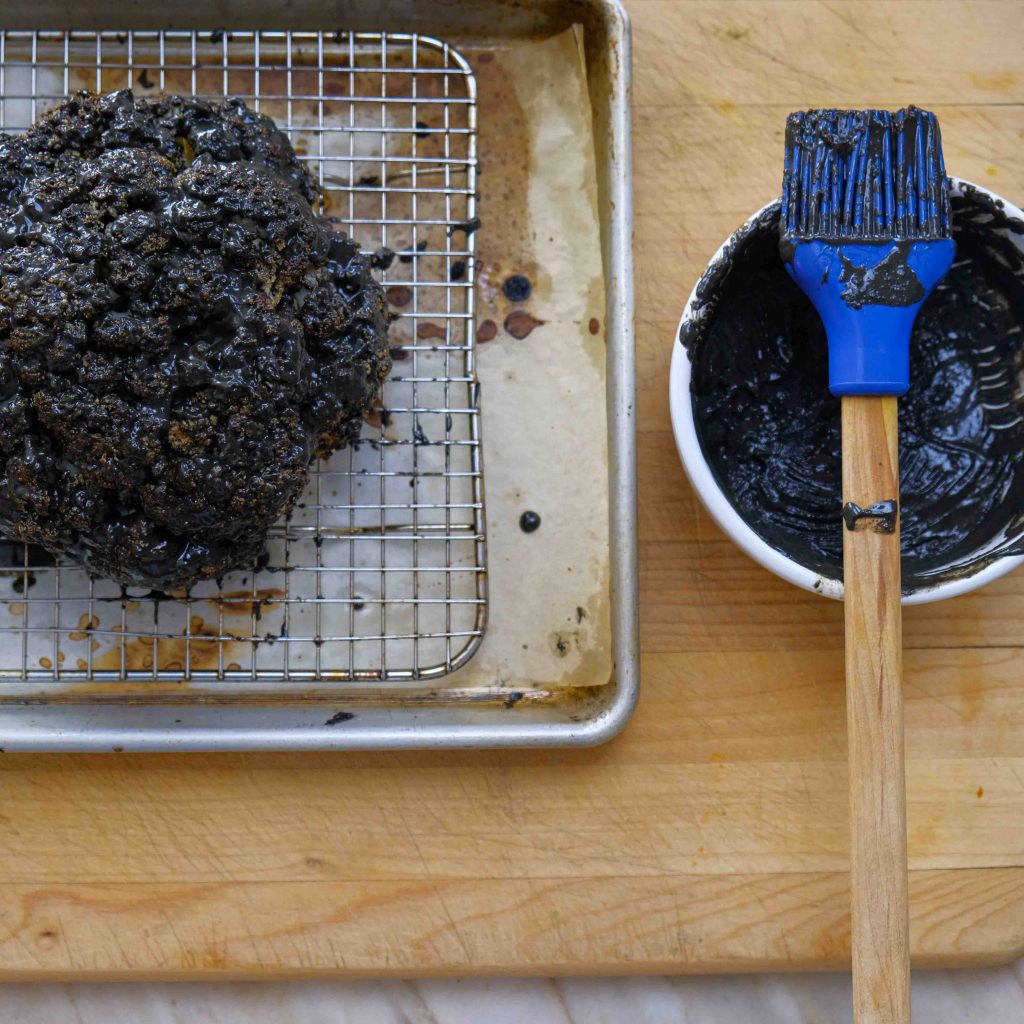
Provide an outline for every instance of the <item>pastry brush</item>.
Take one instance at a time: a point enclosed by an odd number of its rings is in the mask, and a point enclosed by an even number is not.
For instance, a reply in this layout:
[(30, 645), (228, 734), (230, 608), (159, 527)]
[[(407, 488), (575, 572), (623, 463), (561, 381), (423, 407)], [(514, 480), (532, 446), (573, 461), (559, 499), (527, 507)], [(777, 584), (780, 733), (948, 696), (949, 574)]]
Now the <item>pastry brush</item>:
[(926, 298), (949, 269), (953, 258), (948, 191), (938, 124), (932, 113), (911, 107), (896, 112), (815, 110), (791, 114), (787, 123), (780, 248), (788, 272), (815, 305), (827, 331), (830, 390), (841, 398), (845, 652), (851, 823), (851, 931), (854, 1013), (856, 1024), (906, 1024), (910, 1018), (910, 991), (901, 653), (897, 400), (910, 386), (909, 347), (913, 321)]

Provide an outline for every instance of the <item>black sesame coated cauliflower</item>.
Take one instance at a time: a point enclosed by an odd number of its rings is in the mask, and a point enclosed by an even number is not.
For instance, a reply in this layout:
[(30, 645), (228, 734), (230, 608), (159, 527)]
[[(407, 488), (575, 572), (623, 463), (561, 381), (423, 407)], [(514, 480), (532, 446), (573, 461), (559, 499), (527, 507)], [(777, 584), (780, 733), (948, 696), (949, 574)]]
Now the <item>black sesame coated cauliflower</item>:
[(309, 463), (356, 439), (362, 416), (390, 368), (384, 299), (370, 272), (372, 260), (312, 209), (316, 188), (275, 123), (236, 100), (215, 103), (173, 96), (141, 102), (127, 90), (102, 96), (79, 93), (45, 116), (22, 137), (0, 136), (0, 531), (66, 556), (123, 584), (175, 589), (249, 563), (262, 552), (270, 525), (291, 507), (306, 483)]

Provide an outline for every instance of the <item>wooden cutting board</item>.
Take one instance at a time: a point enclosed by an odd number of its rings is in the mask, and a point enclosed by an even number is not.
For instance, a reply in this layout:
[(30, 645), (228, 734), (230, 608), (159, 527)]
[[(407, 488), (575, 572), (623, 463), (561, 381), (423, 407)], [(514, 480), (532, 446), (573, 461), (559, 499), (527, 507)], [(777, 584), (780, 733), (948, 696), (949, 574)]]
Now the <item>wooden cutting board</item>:
[[(717, 3), (634, 0), (638, 337), (642, 572), (643, 692), (635, 720), (612, 745), (588, 751), (172, 756), (0, 756), (0, 977), (139, 977), (696, 971), (841, 966), (847, 959), (846, 806), (841, 607), (778, 582), (726, 541), (697, 505), (680, 468), (669, 430), (667, 377), (675, 320), (703, 263), (730, 229), (777, 191), (784, 114), (809, 105), (927, 105), (942, 117), (949, 169), (1019, 200), (1024, 199), (1024, 86), (1019, 57), (1024, 7), (1015, 3)], [(918, 965), (1008, 961), (1024, 952), (1024, 578), (1020, 571), (972, 596), (907, 611), (905, 628), (912, 941)]]

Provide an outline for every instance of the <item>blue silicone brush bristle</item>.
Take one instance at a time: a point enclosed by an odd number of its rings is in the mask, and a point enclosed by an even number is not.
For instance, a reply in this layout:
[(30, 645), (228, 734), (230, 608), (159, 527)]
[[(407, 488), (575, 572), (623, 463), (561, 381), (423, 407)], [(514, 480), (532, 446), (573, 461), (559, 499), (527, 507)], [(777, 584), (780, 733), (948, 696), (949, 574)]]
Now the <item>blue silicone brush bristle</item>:
[(789, 272), (815, 305), (824, 321), (829, 343), (830, 387), (835, 394), (903, 394), (909, 386), (909, 337), (918, 309), (951, 265), (953, 254), (948, 186), (938, 123), (933, 113), (909, 107), (893, 113), (880, 110), (813, 110), (791, 114), (787, 122), (780, 247)]
[(848, 111), (820, 110), (792, 113), (787, 120), (782, 209), (786, 231), (795, 239), (886, 241), (901, 239), (936, 240), (951, 237), (948, 189), (938, 123), (933, 113), (911, 107), (892, 113), (880, 110)]

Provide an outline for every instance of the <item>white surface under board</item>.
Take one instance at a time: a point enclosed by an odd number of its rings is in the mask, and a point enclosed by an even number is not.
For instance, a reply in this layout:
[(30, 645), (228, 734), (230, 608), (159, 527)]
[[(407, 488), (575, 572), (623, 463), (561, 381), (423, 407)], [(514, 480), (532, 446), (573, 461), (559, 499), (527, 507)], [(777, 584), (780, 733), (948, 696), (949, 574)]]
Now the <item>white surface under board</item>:
[[(849, 978), (840, 974), (560, 979), (488, 979), (399, 982), (319, 982), (218, 984), (18, 985), (0, 989), (0, 1019), (27, 1024), (52, 1024), (57, 1021), (96, 1024), (130, 1020), (134, 1024), (522, 1024), (695, 1024), (849, 1024), (851, 1019)], [(1024, 1024), (1024, 964), (994, 969), (916, 973), (913, 988), (915, 1019), (928, 1024)]]

